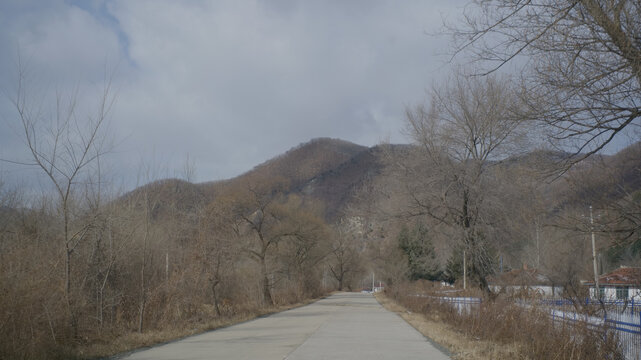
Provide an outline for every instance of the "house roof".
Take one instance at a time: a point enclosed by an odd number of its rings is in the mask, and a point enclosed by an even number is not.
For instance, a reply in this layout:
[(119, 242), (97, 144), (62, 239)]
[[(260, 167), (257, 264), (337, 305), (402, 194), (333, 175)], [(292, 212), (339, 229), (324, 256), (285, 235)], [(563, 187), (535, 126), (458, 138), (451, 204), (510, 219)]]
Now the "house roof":
[[(637, 267), (627, 267), (623, 266), (609, 273), (599, 276), (599, 285), (641, 285), (641, 268)], [(588, 282), (587, 285), (594, 285), (594, 282)]]
[(524, 269), (516, 269), (490, 277), (489, 282), (492, 285), (532, 286), (533, 285), (551, 285), (552, 283), (548, 277), (540, 272), (538, 269), (530, 269), (526, 268)]

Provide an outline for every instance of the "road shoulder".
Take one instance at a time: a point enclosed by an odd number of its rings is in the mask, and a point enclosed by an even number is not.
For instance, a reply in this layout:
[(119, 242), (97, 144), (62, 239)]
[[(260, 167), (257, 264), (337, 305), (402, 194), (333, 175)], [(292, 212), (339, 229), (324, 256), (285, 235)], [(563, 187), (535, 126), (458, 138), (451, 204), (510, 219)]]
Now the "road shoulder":
[(267, 307), (248, 313), (242, 313), (234, 316), (212, 319), (195, 324), (189, 328), (185, 328), (153, 330), (148, 331), (143, 334), (133, 332), (124, 334), (120, 337), (114, 339), (107, 343), (90, 344), (80, 348), (79, 358), (88, 359), (109, 359), (113, 360), (125, 358), (136, 353), (180, 341), (193, 336), (199, 335), (252, 321), (258, 319), (305, 306), (326, 298), (335, 293), (333, 292), (316, 298), (307, 299), (298, 303)]
[(422, 314), (410, 312), (404, 307), (382, 293), (377, 293), (376, 298), (381, 305), (387, 310), (397, 314), (413, 327), (427, 338), (436, 347), (447, 354), (454, 360), (485, 360), (514, 359), (517, 354), (517, 350), (512, 346), (474, 339), (454, 329), (443, 321), (439, 321), (438, 315), (430, 318)]

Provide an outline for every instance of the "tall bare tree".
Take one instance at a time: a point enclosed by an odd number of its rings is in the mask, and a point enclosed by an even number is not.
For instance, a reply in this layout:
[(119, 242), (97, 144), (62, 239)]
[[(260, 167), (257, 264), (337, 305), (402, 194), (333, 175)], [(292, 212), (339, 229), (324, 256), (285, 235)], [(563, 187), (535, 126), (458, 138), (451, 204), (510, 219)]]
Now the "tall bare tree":
[(465, 25), (451, 26), (456, 42), (456, 52), (472, 53), (474, 59), (487, 65), (482, 73), (490, 73), (511, 62), (522, 64), (524, 82), (528, 88), (526, 100), (529, 105), (530, 117), (545, 122), (549, 127), (549, 135), (565, 145), (572, 145), (579, 155), (573, 160), (580, 160), (601, 150), (625, 129), (640, 125), (641, 109), (641, 2), (634, 0), (574, 0), (570, 1), (538, 0), (529, 1), (511, 0), (486, 1), (476, 0), (467, 10)]
[(99, 158), (109, 150), (106, 133), (108, 116), (115, 100), (111, 90), (111, 79), (107, 77), (94, 113), (79, 114), (78, 89), (65, 96), (62, 92), (56, 92), (53, 110), (47, 112), (36, 96), (23, 66), (18, 67), (18, 85), (15, 95), (12, 99), (22, 130), (23, 139), (31, 156), (31, 161), (18, 163), (39, 168), (46, 176), (54, 188), (57, 197), (62, 229), (61, 240), (62, 253), (64, 265), (63, 286), (71, 321), (74, 336), (77, 336), (77, 320), (75, 315), (72, 285), (72, 256), (79, 243), (83, 241), (92, 225), (92, 220), (77, 216), (73, 206), (77, 203), (76, 192), (83, 184), (87, 182), (90, 168), (99, 165)]
[(298, 300), (310, 295), (315, 296), (320, 293), (321, 283), (321, 263), (330, 251), (328, 241), (330, 234), (330, 230), (319, 215), (322, 211), (320, 206), (314, 209), (313, 201), (305, 201), (297, 195), (289, 194), (283, 208), (279, 230), (281, 241), (279, 245), (279, 265), (281, 274), (285, 275), (291, 285), (289, 291), (294, 290)]
[(281, 203), (284, 196), (283, 190), (287, 187), (287, 182), (282, 179), (247, 182), (246, 188), (234, 189), (225, 196), (218, 200), (227, 204), (234, 220), (232, 224), (237, 230), (239, 237), (248, 240), (243, 243), (243, 251), (259, 264), (262, 289), (263, 301), (270, 305), (274, 303), (271, 293), (272, 283), (269, 276), (268, 264), (268, 258), (283, 236), (279, 229), (280, 221), (283, 216)]
[(331, 246), (330, 253), (328, 257), (328, 267), (332, 276), (338, 282), (338, 291), (342, 291), (346, 284), (351, 290), (350, 276), (354, 275), (360, 271), (361, 263), (360, 255), (356, 247), (354, 236), (346, 231), (344, 232), (339, 230), (334, 236)]
[(221, 293), (220, 289), (224, 284), (226, 277), (232, 270), (234, 266), (234, 260), (237, 259), (240, 252), (239, 245), (239, 230), (235, 225), (239, 224), (225, 206), (221, 206), (220, 202), (212, 202), (203, 211), (200, 219), (199, 228), (199, 237), (197, 245), (197, 251), (202, 262), (201, 269), (207, 276), (215, 310), (217, 315), (221, 317)]
[(483, 78), (466, 76), (460, 72), (445, 85), (432, 89), (430, 107), (420, 106), (407, 112), (408, 132), (413, 138), (420, 153), (418, 158), (423, 166), (405, 167), (406, 171), (417, 168), (421, 174), (408, 174), (415, 182), (409, 185), (413, 208), (412, 215), (427, 216), (438, 223), (447, 225), (468, 255), (469, 268), (482, 288), (488, 290), (486, 277), (492, 272), (492, 259), (490, 255), (487, 238), (491, 224), (486, 212), (487, 194), (489, 188), (486, 174), (488, 169), (493, 163), (519, 150), (519, 143), (522, 138), (519, 118), (514, 110), (517, 105), (516, 91), (510, 84), (509, 79), (492, 76)]

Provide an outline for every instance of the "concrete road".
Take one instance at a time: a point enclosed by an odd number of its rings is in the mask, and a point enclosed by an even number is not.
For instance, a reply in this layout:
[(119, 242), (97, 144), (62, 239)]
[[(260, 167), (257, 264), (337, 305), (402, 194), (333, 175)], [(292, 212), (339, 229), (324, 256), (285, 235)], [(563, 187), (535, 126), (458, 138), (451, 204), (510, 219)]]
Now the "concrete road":
[(122, 359), (136, 360), (149, 359), (159, 360), (166, 359), (256, 359), (262, 360), (277, 359), (419, 359), (444, 360), (449, 358), (435, 347), (417, 331), (397, 315), (386, 310), (370, 294), (348, 293), (340, 293), (309, 305), (229, 327), (194, 336), (178, 341), (131, 354)]

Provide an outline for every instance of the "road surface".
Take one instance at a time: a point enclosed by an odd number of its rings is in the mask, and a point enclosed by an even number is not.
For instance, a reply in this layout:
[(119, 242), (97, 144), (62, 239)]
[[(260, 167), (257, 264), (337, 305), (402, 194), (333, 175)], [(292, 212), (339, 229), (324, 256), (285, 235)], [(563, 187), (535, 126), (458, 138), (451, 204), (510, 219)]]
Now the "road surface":
[(339, 293), (309, 305), (240, 324), (190, 337), (146, 350), (135, 352), (122, 358), (127, 360), (198, 359), (257, 359), (261, 360), (280, 359), (296, 360), (335, 359), (417, 359), (444, 360), (449, 358), (433, 346), (429, 341), (397, 315), (384, 309), (371, 294), (349, 293)]

